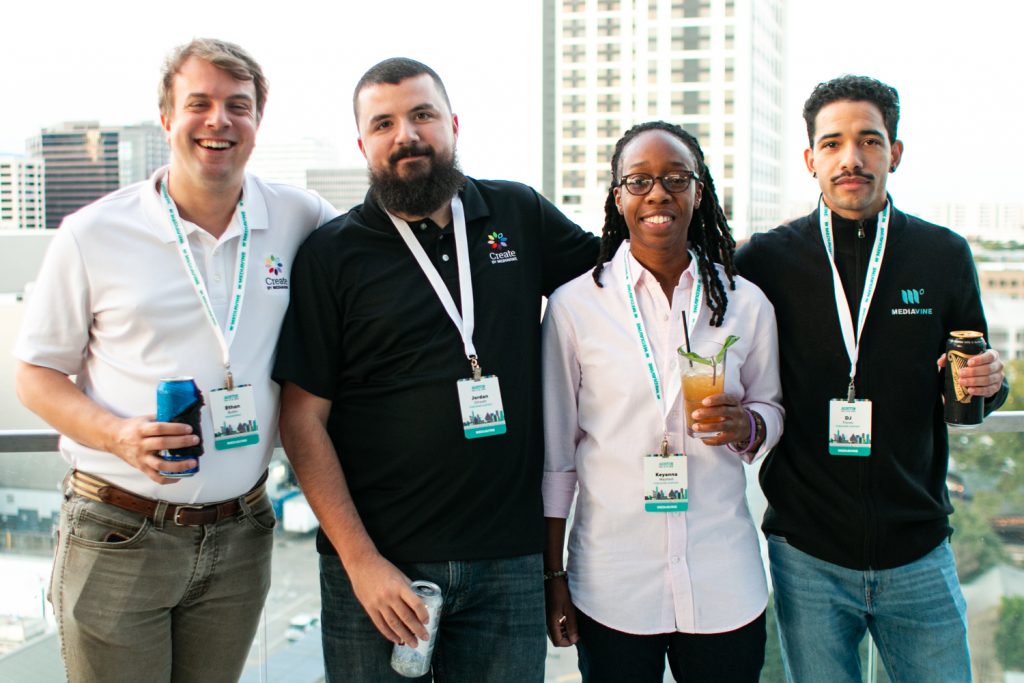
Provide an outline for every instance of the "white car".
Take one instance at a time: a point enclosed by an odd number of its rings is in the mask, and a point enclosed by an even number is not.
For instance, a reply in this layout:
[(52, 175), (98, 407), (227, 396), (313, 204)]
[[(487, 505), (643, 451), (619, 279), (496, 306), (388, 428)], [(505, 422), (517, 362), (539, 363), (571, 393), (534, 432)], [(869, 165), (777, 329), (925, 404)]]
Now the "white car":
[(309, 630), (319, 625), (319, 616), (308, 614), (300, 614), (293, 617), (290, 621), (285, 635), (286, 639), (293, 642), (298, 640), (304, 636)]

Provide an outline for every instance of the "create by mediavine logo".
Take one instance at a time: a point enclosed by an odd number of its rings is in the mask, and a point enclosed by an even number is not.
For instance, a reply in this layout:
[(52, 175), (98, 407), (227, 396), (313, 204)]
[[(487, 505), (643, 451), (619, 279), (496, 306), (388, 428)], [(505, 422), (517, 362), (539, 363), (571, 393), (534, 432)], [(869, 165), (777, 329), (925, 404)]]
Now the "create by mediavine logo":
[(501, 232), (494, 232), (488, 235), (488, 243), (492, 249), (496, 250), (500, 248), (508, 248), (507, 238)]
[(284, 264), (279, 258), (273, 255), (269, 255), (265, 260), (265, 265), (268, 269), (268, 273), (272, 275), (280, 275), (284, 269)]

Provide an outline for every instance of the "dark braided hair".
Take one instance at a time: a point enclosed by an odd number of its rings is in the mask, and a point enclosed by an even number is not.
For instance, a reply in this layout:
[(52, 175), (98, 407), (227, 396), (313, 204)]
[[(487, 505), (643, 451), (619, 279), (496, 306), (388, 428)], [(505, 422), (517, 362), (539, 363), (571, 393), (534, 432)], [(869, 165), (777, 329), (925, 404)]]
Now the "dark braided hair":
[(715, 262), (722, 264), (728, 279), (730, 289), (735, 290), (736, 267), (733, 262), (735, 243), (725, 216), (719, 204), (713, 180), (705, 163), (703, 152), (695, 138), (679, 126), (662, 121), (652, 121), (636, 125), (627, 131), (616, 144), (611, 162), (612, 179), (605, 205), (605, 221), (602, 231), (599, 255), (592, 275), (597, 286), (603, 287), (600, 279), (604, 266), (614, 255), (623, 241), (630, 237), (624, 217), (618, 211), (615, 200), (614, 189), (620, 181), (620, 163), (623, 150), (628, 144), (642, 133), (652, 130), (664, 131), (680, 139), (692, 152), (697, 164), (698, 179), (703, 185), (702, 200), (693, 213), (687, 235), (690, 247), (697, 255), (700, 274), (706, 294), (706, 302), (712, 312), (710, 324), (716, 327), (721, 326), (728, 303), (725, 288), (719, 277)]

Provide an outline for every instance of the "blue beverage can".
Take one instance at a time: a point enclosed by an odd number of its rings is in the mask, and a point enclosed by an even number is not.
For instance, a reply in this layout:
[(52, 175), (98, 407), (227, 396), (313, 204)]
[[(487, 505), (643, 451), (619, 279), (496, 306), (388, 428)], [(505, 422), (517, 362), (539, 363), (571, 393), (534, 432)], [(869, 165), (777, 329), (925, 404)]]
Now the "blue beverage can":
[(193, 475), (199, 471), (198, 459), (204, 452), (203, 448), (201, 426), (201, 409), (204, 403), (202, 394), (192, 377), (176, 377), (159, 380), (156, 394), (157, 401), (156, 420), (160, 422), (170, 422), (187, 424), (192, 427), (192, 433), (200, 438), (199, 443), (193, 446), (161, 451), (160, 458), (172, 462), (194, 458), (198, 461), (195, 467), (181, 472), (159, 472), (165, 477), (187, 477)]

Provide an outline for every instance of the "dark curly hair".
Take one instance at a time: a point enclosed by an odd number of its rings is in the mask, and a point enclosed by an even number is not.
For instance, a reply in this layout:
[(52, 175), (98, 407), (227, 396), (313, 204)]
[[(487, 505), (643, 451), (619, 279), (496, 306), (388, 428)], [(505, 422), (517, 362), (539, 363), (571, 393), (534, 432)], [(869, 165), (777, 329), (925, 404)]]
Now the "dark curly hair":
[(890, 144), (896, 141), (899, 116), (899, 97), (896, 89), (873, 78), (855, 75), (844, 75), (829, 81), (818, 84), (804, 104), (803, 115), (806, 125), (810, 146), (814, 147), (815, 122), (816, 116), (822, 108), (836, 101), (864, 101), (874, 104), (882, 114)]
[(703, 184), (702, 200), (693, 213), (687, 235), (690, 247), (697, 255), (700, 274), (706, 294), (706, 302), (712, 312), (711, 326), (721, 326), (728, 303), (725, 288), (719, 277), (715, 262), (722, 264), (728, 279), (730, 289), (734, 291), (736, 271), (733, 261), (735, 243), (715, 191), (714, 182), (705, 163), (703, 151), (695, 138), (681, 127), (662, 121), (652, 121), (636, 125), (627, 131), (616, 143), (611, 162), (612, 177), (605, 206), (605, 220), (602, 232), (598, 260), (592, 274), (598, 287), (603, 287), (600, 279), (605, 264), (612, 258), (623, 241), (630, 237), (624, 217), (617, 210), (614, 192), (620, 181), (620, 163), (624, 147), (645, 131), (660, 130), (675, 136), (689, 148), (697, 163), (698, 180)]

